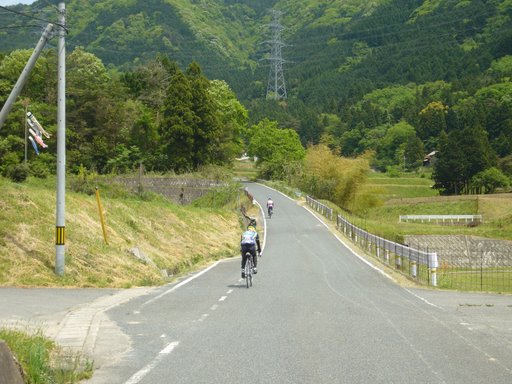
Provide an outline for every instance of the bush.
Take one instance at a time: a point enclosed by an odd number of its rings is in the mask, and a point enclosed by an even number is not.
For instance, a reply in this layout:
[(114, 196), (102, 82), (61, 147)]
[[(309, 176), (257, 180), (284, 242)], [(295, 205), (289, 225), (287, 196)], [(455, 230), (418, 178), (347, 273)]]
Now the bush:
[(13, 165), (9, 166), (6, 171), (6, 176), (14, 182), (19, 183), (21, 183), (25, 181), (28, 177), (30, 172), (29, 171), (29, 167), (24, 163), (20, 163), (22, 164)]
[(74, 177), (71, 180), (70, 186), (72, 191), (79, 193), (84, 193), (88, 195), (95, 195), (96, 185), (94, 181), (96, 175), (90, 173), (82, 164), (78, 170), (78, 174)]
[(494, 167), (492, 167), (476, 174), (473, 178), (472, 181), (473, 186), (479, 188), (479, 189), (484, 188), (486, 194), (490, 194), (495, 192), (497, 188), (501, 188), (506, 187), (510, 184), (509, 178), (498, 169)]

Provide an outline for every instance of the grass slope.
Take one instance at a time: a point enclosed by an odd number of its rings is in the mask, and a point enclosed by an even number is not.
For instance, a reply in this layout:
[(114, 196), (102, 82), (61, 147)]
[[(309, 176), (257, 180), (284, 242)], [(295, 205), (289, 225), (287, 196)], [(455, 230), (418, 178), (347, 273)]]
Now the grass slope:
[[(402, 235), (468, 235), (499, 239), (512, 240), (512, 194), (448, 196), (439, 196), (437, 191), (431, 188), (432, 180), (428, 177), (415, 176), (414, 174), (407, 174), (401, 177), (390, 177), (384, 174), (371, 173), (365, 188), (366, 192), (374, 195), (384, 203), (382, 205), (369, 209), (362, 215), (353, 218), (355, 224), (367, 229), (371, 232), (392, 240), (401, 241)], [(399, 223), (399, 215), (448, 215), (450, 214), (479, 214), (483, 215), (484, 224), (476, 227), (458, 226), (441, 226), (437, 224), (419, 223)]]
[[(130, 196), (111, 198), (105, 190), (100, 196), (106, 219), (108, 245), (104, 244), (96, 197), (66, 191), (66, 249), (65, 274), (62, 278), (55, 275), (55, 180), (44, 181), (31, 179), (22, 184), (16, 184), (0, 178), (0, 286), (63, 286), (86, 287), (124, 287), (161, 284), (168, 280), (162, 277), (161, 269), (173, 274), (183, 273), (195, 265), (219, 258), (238, 254), (239, 219), (234, 206), (230, 209), (208, 209), (176, 205), (163, 198), (155, 197), (146, 201)], [(130, 248), (138, 248), (154, 262), (157, 267), (141, 262), (129, 253)]]

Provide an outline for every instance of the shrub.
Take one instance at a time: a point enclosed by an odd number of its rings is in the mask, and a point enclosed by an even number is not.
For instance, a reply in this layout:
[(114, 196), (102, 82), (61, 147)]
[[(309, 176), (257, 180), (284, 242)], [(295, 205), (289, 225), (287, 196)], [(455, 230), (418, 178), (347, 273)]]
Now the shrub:
[(30, 172), (29, 171), (29, 167), (24, 163), (19, 163), (21, 164), (12, 165), (7, 168), (6, 172), (6, 176), (14, 182), (21, 183), (25, 181), (28, 177)]

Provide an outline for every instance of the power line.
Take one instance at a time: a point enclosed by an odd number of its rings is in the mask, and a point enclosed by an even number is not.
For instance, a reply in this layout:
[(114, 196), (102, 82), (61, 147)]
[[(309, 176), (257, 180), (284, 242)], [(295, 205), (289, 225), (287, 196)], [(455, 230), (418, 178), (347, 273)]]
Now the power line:
[(24, 13), (4, 6), (0, 6), (0, 9), (2, 9), (8, 12), (16, 14), (30, 19), (44, 22), (49, 24), (53, 24), (62, 28), (66, 31), (66, 34), (68, 32), (67, 27), (57, 22), (51, 21)]

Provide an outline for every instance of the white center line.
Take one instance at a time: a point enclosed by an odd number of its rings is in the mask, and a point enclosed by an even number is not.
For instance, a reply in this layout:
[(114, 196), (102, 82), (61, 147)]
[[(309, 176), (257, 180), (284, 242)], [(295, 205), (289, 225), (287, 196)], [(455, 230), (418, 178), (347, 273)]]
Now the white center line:
[(147, 374), (157, 366), (166, 355), (170, 354), (179, 343), (178, 341), (175, 341), (166, 346), (163, 350), (161, 350), (157, 356), (148, 364), (143, 368), (130, 377), (124, 384), (136, 384), (140, 382)]
[(219, 300), (219, 302), (223, 301), (228, 297), (226, 296), (221, 296), (223, 297), (219, 298), (218, 302)]

